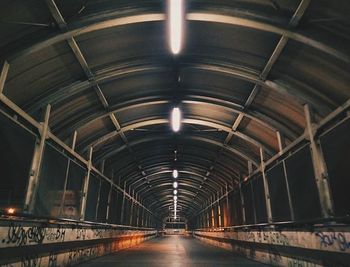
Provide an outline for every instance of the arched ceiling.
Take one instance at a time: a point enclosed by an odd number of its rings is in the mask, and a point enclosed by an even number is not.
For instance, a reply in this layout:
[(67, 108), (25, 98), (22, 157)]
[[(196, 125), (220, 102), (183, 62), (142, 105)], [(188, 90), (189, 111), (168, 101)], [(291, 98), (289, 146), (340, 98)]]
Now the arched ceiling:
[[(137, 194), (160, 217), (167, 217), (172, 203), (172, 168), (179, 169), (179, 205), (183, 216), (191, 216), (213, 197), (236, 185), (241, 177), (247, 175), (249, 162), (257, 169), (260, 164), (260, 148), (268, 159), (279, 152), (278, 132), (288, 145), (304, 133), (305, 124), (303, 104), (310, 104), (320, 120), (350, 97), (349, 83), (350, 45), (350, 3), (345, 0), (334, 1), (254, 0), (235, 1), (223, 0), (186, 0), (185, 39), (181, 53), (174, 57), (169, 51), (166, 30), (166, 1), (162, 1), (66, 0), (6, 0), (1, 2), (0, 17), (0, 59), (9, 61), (10, 68), (4, 91), (5, 95), (35, 118), (48, 103), (52, 105), (49, 129), (68, 143), (71, 135), (77, 131), (77, 151), (84, 154), (93, 146), (93, 161), (96, 166), (104, 162), (105, 170), (116, 182)], [(183, 113), (182, 130), (174, 134), (169, 127), (170, 111), (177, 102)]]

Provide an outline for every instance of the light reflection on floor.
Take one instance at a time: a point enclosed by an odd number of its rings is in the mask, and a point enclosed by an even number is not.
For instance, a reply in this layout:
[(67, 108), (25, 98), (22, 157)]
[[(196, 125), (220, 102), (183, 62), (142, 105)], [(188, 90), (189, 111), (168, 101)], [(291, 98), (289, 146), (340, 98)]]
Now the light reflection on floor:
[(186, 266), (191, 267), (200, 267), (237, 266), (241, 267), (246, 266), (266, 266), (233, 254), (228, 251), (203, 244), (193, 238), (175, 235), (156, 238), (129, 249), (123, 250), (111, 255), (108, 255), (80, 265), (78, 266), (95, 267), (117, 267), (121, 266), (125, 267), (146, 266), (151, 266), (158, 267), (162, 266), (171, 267), (182, 267)]

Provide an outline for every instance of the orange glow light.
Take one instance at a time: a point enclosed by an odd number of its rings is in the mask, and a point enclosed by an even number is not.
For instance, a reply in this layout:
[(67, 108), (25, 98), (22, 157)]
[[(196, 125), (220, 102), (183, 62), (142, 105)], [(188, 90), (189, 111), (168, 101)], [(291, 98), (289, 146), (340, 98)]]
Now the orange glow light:
[(16, 210), (13, 208), (8, 208), (7, 211), (8, 214), (14, 214)]

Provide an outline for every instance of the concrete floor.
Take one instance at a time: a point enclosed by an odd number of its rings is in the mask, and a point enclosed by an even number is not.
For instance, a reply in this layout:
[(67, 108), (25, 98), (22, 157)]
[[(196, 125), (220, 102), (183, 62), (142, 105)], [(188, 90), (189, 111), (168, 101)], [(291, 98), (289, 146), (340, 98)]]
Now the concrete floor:
[(196, 266), (206, 267), (215, 266), (239, 266), (237, 267), (249, 266), (253, 267), (260, 266), (267, 266), (262, 264), (252, 261), (236, 255), (228, 251), (204, 244), (195, 239), (189, 237), (175, 236), (168, 236), (164, 237), (159, 237), (143, 243), (135, 247), (117, 252), (117, 253), (98, 258), (92, 261), (84, 263), (78, 266), (95, 267), (115, 267), (123, 266), (127, 267), (142, 266), (152, 266), (156, 267), (161, 266), (173, 267)]

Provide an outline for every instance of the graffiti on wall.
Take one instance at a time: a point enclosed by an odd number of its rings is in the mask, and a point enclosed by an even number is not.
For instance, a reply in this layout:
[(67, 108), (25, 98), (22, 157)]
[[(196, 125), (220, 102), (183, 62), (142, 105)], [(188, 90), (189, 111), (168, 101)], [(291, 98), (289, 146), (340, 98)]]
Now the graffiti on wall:
[(22, 227), (22, 225), (21, 224), (11, 223), (8, 228), (7, 235), (7, 236), (2, 239), (2, 243), (5, 244), (13, 244), (17, 246), (27, 245), (28, 243), (41, 244), (43, 241), (45, 237), (46, 232), (46, 228), (38, 226), (26, 227)]
[(332, 231), (323, 232), (319, 231), (315, 232), (315, 236), (318, 237), (319, 244), (321, 248), (327, 248), (332, 247), (336, 248), (341, 251), (346, 251), (350, 249), (350, 240), (348, 240), (345, 233), (343, 232), (338, 232), (334, 231), (330, 230)]

